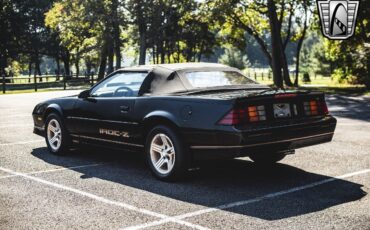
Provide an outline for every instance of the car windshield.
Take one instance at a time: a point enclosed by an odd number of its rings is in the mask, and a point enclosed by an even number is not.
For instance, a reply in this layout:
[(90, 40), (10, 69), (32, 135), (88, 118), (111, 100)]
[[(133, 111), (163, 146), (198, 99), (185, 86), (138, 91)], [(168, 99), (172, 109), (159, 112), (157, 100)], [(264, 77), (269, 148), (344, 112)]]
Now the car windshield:
[(250, 84), (257, 84), (257, 83), (238, 72), (236, 71), (196, 71), (192, 72), (186, 72), (185, 75), (188, 80), (193, 87), (198, 88), (210, 87), (225, 86), (241, 85)]

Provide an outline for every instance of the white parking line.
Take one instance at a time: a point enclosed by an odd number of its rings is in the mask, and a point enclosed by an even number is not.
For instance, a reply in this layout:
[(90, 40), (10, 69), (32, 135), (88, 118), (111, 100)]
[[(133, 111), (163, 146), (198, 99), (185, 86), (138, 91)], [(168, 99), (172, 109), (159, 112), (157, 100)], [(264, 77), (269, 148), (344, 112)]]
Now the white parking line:
[[(94, 167), (104, 165), (104, 163), (99, 163), (95, 164), (92, 164), (76, 166), (67, 167), (63, 167), (54, 169), (38, 171), (29, 172), (23, 173), (26, 175), (32, 175), (46, 173), (52, 172), (61, 171), (72, 169), (85, 168), (90, 167)], [(2, 179), (14, 177), (18, 177), (20, 175), (16, 175), (12, 174), (12, 175), (1, 176), (0, 179)]]
[(16, 172), (12, 170), (1, 167), (0, 166), (0, 170), (10, 174), (15, 175), (22, 177), (47, 185), (60, 189), (75, 193), (92, 199), (103, 203), (124, 208), (125, 209), (137, 212), (154, 217), (168, 220), (168, 222), (173, 222), (182, 225), (201, 230), (210, 230), (204, 227), (181, 220), (176, 219), (163, 214), (158, 213), (145, 209), (136, 207), (132, 205), (125, 203), (112, 200), (83, 191), (70, 187), (59, 184), (52, 182), (36, 177), (22, 173)]
[(8, 125), (0, 126), (0, 129), (5, 128), (9, 128), (24, 127), (29, 127), (34, 125), (32, 124), (10, 124), (12, 125)]
[(38, 140), (35, 140), (20, 142), (4, 143), (0, 143), (0, 146), (4, 146), (19, 145), (28, 144), (32, 143), (36, 143), (46, 141), (42, 139)]
[(0, 118), (1, 120), (6, 119), (17, 117), (27, 117), (32, 118), (32, 114), (30, 113), (26, 113), (24, 114), (16, 114), (12, 115), (12, 114), (5, 116), (1, 116), (0, 114)]
[(222, 205), (212, 208), (208, 208), (192, 212), (186, 213), (181, 215), (170, 217), (172, 219), (164, 219), (142, 224), (140, 225), (132, 226), (122, 229), (129, 230), (136, 230), (161, 225), (170, 222), (174, 219), (179, 220), (196, 216), (221, 210), (223, 210), (245, 205), (254, 203), (262, 201), (267, 199), (274, 198), (284, 195), (303, 190), (311, 188), (338, 180), (366, 173), (370, 173), (370, 169), (367, 169), (355, 172), (346, 174), (340, 176), (334, 177), (316, 182), (301, 186), (296, 187), (278, 192), (272, 193), (252, 199), (240, 201)]

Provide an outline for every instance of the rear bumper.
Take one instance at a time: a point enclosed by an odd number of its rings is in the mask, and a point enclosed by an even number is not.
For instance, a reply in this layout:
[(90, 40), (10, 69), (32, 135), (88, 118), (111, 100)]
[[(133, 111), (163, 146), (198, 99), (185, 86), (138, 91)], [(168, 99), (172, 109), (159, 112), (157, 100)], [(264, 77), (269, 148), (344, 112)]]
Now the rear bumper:
[[(326, 116), (326, 117), (303, 123), (266, 127), (258, 129), (258, 128), (246, 131), (236, 130), (232, 132), (215, 132), (207, 135), (211, 139), (210, 144), (190, 144), (190, 148), (193, 154), (194, 159), (223, 158), (232, 158), (242, 156), (246, 156), (252, 153), (280, 151), (287, 151), (332, 141), (336, 124), (336, 119), (331, 116)], [(205, 140), (204, 136), (202, 139)]]

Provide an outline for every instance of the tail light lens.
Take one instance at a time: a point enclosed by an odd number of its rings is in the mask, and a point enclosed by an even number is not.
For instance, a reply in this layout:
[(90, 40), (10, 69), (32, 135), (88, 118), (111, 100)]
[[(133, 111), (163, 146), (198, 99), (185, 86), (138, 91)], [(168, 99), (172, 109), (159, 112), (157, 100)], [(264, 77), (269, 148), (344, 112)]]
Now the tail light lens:
[(329, 114), (329, 111), (326, 103), (324, 99), (323, 101), (322, 101), (319, 103), (322, 111), (324, 115), (325, 113), (325, 115)]
[(243, 119), (245, 119), (244, 117), (244, 113), (245, 111), (241, 109), (232, 109), (229, 113), (224, 116), (218, 123), (218, 124), (223, 125), (233, 125), (240, 124)]
[(262, 121), (266, 120), (266, 117), (265, 106), (251, 106), (249, 107), (248, 108), (248, 113), (249, 121), (252, 122)]
[(265, 106), (250, 106), (246, 108), (243, 108), (233, 109), (222, 118), (218, 123), (220, 125), (236, 125), (251, 122), (265, 121), (266, 119), (266, 115)]
[(312, 101), (304, 102), (304, 107), (305, 115), (309, 116), (324, 115), (328, 114), (329, 113), (325, 100), (310, 100)]

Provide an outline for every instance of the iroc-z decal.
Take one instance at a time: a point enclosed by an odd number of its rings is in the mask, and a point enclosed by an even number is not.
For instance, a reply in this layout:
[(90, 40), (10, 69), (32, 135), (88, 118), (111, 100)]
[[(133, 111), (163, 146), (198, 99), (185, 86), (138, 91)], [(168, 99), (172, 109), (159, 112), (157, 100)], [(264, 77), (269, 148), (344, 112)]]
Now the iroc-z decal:
[(120, 137), (124, 137), (128, 138), (129, 136), (128, 132), (120, 131), (116, 130), (112, 130), (101, 128), (100, 130), (99, 128), (99, 133), (103, 135), (106, 135)]
[(359, 1), (339, 0), (317, 0), (318, 11), (320, 16), (323, 35), (328, 38), (337, 40), (342, 39), (346, 39), (350, 37), (354, 34), (356, 22), (357, 14), (359, 6)]

